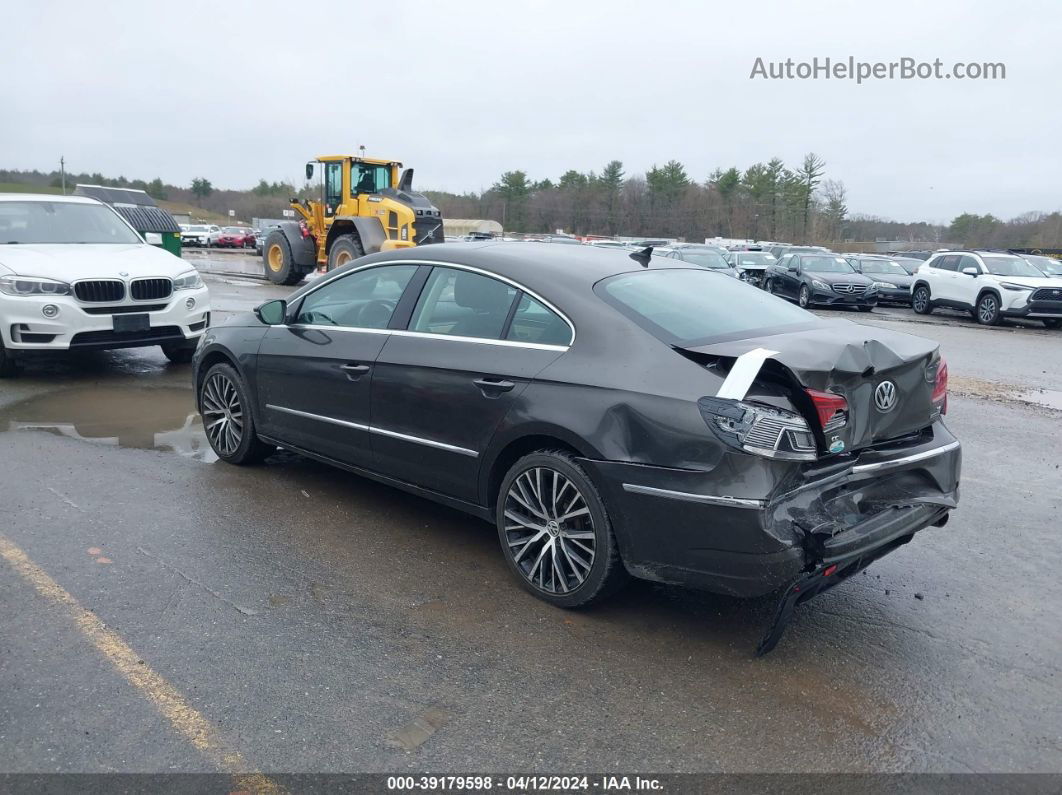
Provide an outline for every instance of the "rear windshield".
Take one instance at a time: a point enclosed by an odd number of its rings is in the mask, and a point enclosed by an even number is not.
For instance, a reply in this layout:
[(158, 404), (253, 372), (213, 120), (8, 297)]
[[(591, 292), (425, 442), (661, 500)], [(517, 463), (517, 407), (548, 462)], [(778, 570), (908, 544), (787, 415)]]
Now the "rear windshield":
[(603, 280), (594, 287), (601, 298), (658, 338), (669, 344), (686, 347), (722, 338), (739, 338), (756, 336), (794, 327), (813, 326), (819, 322), (815, 315), (742, 281), (705, 270), (676, 269), (672, 270), (653, 270), (619, 275)]
[(40, 201), (16, 202), (0, 202), (0, 244), (117, 244), (142, 243), (141, 238), (108, 207), (101, 204)]
[(701, 249), (702, 250), (690, 251), (681, 250), (676, 257), (682, 260), (702, 267), (714, 269), (728, 269), (729, 265), (721, 255), (713, 251)]

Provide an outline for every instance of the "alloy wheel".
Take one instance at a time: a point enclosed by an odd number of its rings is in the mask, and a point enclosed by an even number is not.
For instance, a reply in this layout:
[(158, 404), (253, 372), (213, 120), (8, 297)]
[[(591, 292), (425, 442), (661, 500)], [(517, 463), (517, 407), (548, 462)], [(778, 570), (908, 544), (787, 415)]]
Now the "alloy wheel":
[(546, 467), (534, 467), (523, 472), (514, 480), (505, 499), (505, 537), (511, 559), (524, 578), (535, 588), (551, 594), (564, 594), (573, 591), (584, 583), (594, 563), (596, 545), (593, 518), (584, 496), (570, 479), (556, 470)]
[(205, 430), (209, 440), (217, 453), (223, 456), (231, 456), (235, 454), (240, 445), (243, 435), (243, 421), (242, 406), (237, 389), (232, 380), (222, 373), (214, 373), (208, 380), (203, 390), (202, 404)]
[(997, 305), (995, 297), (990, 294), (983, 297), (978, 306), (979, 318), (982, 324), (990, 325), (994, 322), (997, 312)]
[(920, 287), (915, 292), (914, 296), (913, 307), (916, 312), (922, 313), (928, 304), (928, 294), (926, 290)]
[(806, 286), (802, 286), (799, 295), (798, 304), (803, 308), (807, 308), (810, 304), (810, 294), (808, 289)]

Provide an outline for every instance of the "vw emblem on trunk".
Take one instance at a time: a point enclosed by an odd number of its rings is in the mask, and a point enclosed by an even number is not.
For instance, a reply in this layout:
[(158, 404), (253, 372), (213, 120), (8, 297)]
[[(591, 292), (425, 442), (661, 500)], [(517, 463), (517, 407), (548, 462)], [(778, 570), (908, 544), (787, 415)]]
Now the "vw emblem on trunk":
[(897, 389), (894, 382), (886, 380), (880, 383), (876, 388), (874, 394), (874, 401), (878, 410), (882, 412), (887, 412), (893, 409), (897, 401)]

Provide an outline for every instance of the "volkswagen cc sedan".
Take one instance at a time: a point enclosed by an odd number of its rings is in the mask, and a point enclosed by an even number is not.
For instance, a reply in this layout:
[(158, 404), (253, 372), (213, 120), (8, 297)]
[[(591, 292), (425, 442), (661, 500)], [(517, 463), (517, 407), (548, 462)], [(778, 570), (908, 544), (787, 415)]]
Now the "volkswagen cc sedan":
[(795, 604), (845, 579), (908, 541), (926, 526), (943, 525), (957, 500), (961, 449), (942, 421), (947, 403), (947, 369), (935, 342), (896, 332), (822, 318), (721, 273), (644, 253), (521, 242), (445, 245), (366, 256), (291, 294), (209, 330), (195, 357), (195, 388), (209, 441), (222, 461), (250, 465), (282, 447), (454, 507), (495, 524), (503, 556), (518, 582), (535, 596), (560, 607), (584, 606), (613, 592), (630, 576), (748, 597), (783, 589), (775, 625), (760, 651), (773, 647)]

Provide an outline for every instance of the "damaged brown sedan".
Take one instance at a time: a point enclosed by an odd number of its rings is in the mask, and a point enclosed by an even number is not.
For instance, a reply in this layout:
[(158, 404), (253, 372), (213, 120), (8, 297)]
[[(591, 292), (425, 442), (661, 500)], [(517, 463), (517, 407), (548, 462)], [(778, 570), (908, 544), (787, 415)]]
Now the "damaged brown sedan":
[(860, 571), (928, 526), (942, 526), (957, 503), (961, 450), (942, 420), (947, 407), (947, 368), (934, 341), (839, 320), (825, 320), (733, 278), (651, 255), (526, 243), (486, 243), (389, 252), (362, 258), (291, 295), (212, 329), (196, 355), (196, 385), (207, 434), (219, 457), (232, 463), (252, 463), (281, 446), (460, 509), (496, 524), (503, 556), (522, 586), (560, 608), (584, 606), (615, 591), (630, 575), (745, 597), (780, 592), (778, 611), (758, 651), (774, 648), (795, 606)]

